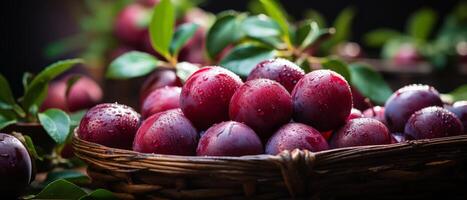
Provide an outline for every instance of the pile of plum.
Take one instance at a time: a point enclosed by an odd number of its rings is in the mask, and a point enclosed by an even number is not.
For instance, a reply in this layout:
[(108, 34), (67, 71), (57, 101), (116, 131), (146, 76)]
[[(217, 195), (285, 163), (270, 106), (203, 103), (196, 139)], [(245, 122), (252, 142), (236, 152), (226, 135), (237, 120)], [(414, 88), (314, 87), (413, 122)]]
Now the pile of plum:
[(141, 116), (133, 109), (127, 106), (115, 103), (100, 104), (90, 109), (81, 121), (78, 130), (78, 136), (82, 139), (115, 148), (131, 149), (137, 152), (177, 155), (218, 156), (237, 156), (263, 154), (277, 154), (284, 150), (305, 149), (314, 152), (335, 148), (368, 145), (390, 144), (407, 140), (435, 138), (465, 134), (464, 128), (467, 124), (467, 102), (458, 102), (452, 105), (444, 105), (437, 90), (432, 87), (424, 85), (410, 85), (397, 90), (387, 101), (384, 107), (376, 106), (362, 112), (353, 108), (351, 88), (345, 79), (336, 72), (328, 70), (316, 70), (307, 74), (295, 64), (287, 60), (278, 58), (264, 61), (258, 64), (244, 82), (235, 74), (221, 67), (203, 67), (190, 76), (183, 86), (171, 69), (161, 69), (148, 78), (143, 87), (141, 98)]

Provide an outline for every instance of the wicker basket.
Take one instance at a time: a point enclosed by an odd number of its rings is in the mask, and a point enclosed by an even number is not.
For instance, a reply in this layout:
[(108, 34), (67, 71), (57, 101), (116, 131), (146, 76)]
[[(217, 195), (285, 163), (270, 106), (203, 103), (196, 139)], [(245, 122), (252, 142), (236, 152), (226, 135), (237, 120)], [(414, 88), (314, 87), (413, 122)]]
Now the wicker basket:
[(266, 155), (235, 157), (205, 157), (147, 154), (107, 147), (79, 139), (74, 133), (73, 144), (75, 154), (89, 164), (88, 171), (94, 186), (107, 188), (123, 199), (269, 199), (300, 198), (305, 197), (311, 199), (346, 199), (350, 198), (369, 199), (416, 199), (440, 197), (451, 199), (467, 199), (467, 135), (425, 140), (420, 140), (388, 145), (363, 146), (330, 150), (317, 153), (295, 150), (291, 152), (285, 151), (276, 156)]

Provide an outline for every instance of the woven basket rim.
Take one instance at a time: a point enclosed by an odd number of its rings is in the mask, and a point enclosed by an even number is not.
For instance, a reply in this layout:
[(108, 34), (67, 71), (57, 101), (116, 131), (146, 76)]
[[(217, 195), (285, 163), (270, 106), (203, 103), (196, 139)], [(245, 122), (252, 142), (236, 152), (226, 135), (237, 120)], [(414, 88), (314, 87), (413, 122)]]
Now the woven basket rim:
[[(164, 157), (168, 159), (172, 159), (177, 160), (182, 159), (186, 159), (194, 161), (197, 160), (201, 161), (204, 160), (236, 160), (240, 161), (251, 160), (269, 160), (280, 159), (280, 155), (286, 152), (291, 152), (287, 150), (280, 153), (276, 155), (262, 154), (255, 155), (235, 156), (197, 156), (195, 155), (191, 156), (173, 155), (167, 154), (147, 153), (143, 153), (131, 150), (115, 148), (110, 147), (96, 143), (90, 142), (82, 139), (78, 137), (78, 128), (74, 128), (73, 137), (72, 139), (84, 144), (91, 145), (104, 149), (110, 152), (116, 153), (117, 152), (123, 154), (137, 154), (143, 157)], [(375, 145), (369, 145), (349, 147), (340, 148), (332, 149), (316, 152), (311, 152), (307, 150), (295, 149), (295, 151), (306, 152), (315, 156), (318, 156), (324, 154), (330, 154), (354, 150), (359, 150), (392, 147), (397, 147), (410, 146), (422, 144), (426, 144), (431, 142), (450, 141), (455, 141), (459, 139), (467, 139), (467, 134), (461, 134), (461, 135), (429, 139), (411, 140), (406, 141), (398, 143), (391, 144)]]

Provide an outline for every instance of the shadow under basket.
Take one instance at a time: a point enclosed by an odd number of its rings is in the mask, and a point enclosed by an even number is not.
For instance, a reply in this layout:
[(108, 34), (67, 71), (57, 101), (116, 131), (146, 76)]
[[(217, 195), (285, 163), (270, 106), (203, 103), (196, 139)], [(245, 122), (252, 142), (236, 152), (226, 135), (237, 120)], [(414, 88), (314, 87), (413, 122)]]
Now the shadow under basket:
[(336, 149), (315, 153), (297, 150), (283, 152), (277, 156), (263, 155), (236, 157), (211, 157), (179, 156), (139, 153), (134, 151), (111, 148), (79, 139), (75, 134), (73, 140), (74, 153), (88, 164), (88, 173), (92, 180), (93, 186), (109, 189), (122, 199), (284, 199), (295, 198), (318, 199), (421, 199), (430, 198), (467, 199), (467, 135), (404, 142), (395, 144), (353, 147)]

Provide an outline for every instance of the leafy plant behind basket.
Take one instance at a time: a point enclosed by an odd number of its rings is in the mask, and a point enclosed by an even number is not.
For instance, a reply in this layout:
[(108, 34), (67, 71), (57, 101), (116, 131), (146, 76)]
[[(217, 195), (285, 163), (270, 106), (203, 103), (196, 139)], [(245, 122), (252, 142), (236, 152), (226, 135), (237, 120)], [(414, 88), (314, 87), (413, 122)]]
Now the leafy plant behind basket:
[[(315, 21), (307, 20), (297, 24), (289, 23), (284, 10), (278, 2), (271, 0), (261, 0), (260, 2), (265, 13), (256, 15), (231, 11), (226, 11), (218, 14), (214, 22), (208, 30), (205, 43), (206, 53), (210, 60), (209, 64), (222, 66), (232, 71), (242, 77), (247, 77), (256, 64), (264, 60), (279, 57), (288, 59), (296, 63), (308, 72), (320, 68), (331, 69), (341, 74), (355, 87), (363, 94), (378, 104), (382, 104), (392, 92), (383, 79), (378, 75), (368, 78), (364, 76), (378, 74), (369, 67), (365, 67), (361, 70), (350, 70), (348, 64), (335, 58), (315, 57), (309, 53), (309, 49), (322, 47), (328, 49), (334, 45), (347, 39), (349, 34), (349, 24), (354, 14), (353, 8), (345, 9), (335, 23), (337, 28), (346, 29), (340, 31), (333, 28), (324, 28)], [(162, 55), (163, 59), (159, 59), (147, 53), (135, 51), (129, 52), (115, 59), (110, 65), (107, 71), (107, 77), (114, 79), (125, 79), (143, 76), (162, 66), (175, 68), (181, 79), (186, 80), (198, 67), (192, 64), (184, 62), (178, 63), (178, 53), (180, 49), (196, 31), (198, 25), (192, 24), (186, 24), (174, 29), (175, 17), (174, 6), (172, 0), (162, 0), (154, 9), (149, 28), (151, 43), (155, 51)], [(374, 92), (376, 84), (380, 86), (381, 92)], [(332, 37), (335, 32), (337, 37)], [(351, 77), (355, 77), (353, 81)]]
[[(59, 109), (50, 109), (40, 112), (39, 109), (46, 97), (49, 84), (53, 79), (77, 64), (83, 63), (83, 60), (79, 59), (70, 59), (68, 60), (64, 60), (51, 64), (35, 76), (29, 73), (24, 74), (23, 79), (24, 93), (22, 97), (16, 99), (13, 95), (8, 82), (4, 76), (0, 74), (0, 103), (0, 130), (8, 126), (18, 123), (39, 123), (56, 144), (61, 145), (65, 143), (70, 134), (72, 126), (70, 116), (65, 112)], [(33, 146), (32, 141), (28, 141), (26, 146)], [(73, 81), (68, 84), (69, 88), (76, 80), (74, 77)], [(30, 140), (30, 138), (26, 136), (26, 141)]]

